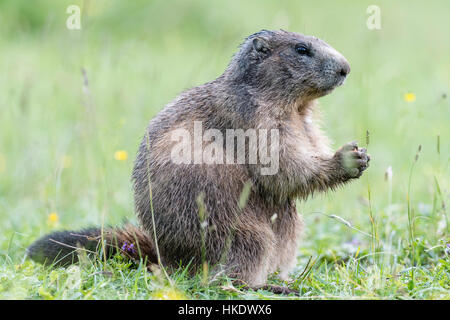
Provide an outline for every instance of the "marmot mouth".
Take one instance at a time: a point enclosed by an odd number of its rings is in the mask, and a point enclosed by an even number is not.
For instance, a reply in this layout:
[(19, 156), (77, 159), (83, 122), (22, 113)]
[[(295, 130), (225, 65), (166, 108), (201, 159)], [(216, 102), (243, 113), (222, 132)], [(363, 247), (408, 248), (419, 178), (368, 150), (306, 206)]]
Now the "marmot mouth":
[(324, 91), (327, 91), (329, 93), (335, 89), (336, 88), (341, 86), (345, 83), (346, 79), (346, 77), (338, 77), (333, 83), (328, 86), (324, 88)]
[(346, 80), (347, 77), (345, 75), (344, 77), (340, 77), (338, 81), (338, 84), (334, 87), (338, 87), (341, 86), (345, 84)]
[(326, 83), (316, 84), (312, 86), (311, 91), (314, 93), (312, 94), (321, 97), (330, 94), (333, 90), (345, 84), (346, 78), (346, 76), (338, 76), (334, 77), (332, 75)]

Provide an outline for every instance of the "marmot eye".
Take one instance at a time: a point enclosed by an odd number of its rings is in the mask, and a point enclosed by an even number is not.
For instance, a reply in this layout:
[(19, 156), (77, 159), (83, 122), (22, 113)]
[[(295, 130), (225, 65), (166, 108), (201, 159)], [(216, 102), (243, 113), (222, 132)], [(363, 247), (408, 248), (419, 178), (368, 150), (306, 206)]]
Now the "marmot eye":
[(298, 54), (305, 55), (309, 55), (310, 53), (310, 51), (308, 47), (302, 44), (295, 46), (295, 49)]

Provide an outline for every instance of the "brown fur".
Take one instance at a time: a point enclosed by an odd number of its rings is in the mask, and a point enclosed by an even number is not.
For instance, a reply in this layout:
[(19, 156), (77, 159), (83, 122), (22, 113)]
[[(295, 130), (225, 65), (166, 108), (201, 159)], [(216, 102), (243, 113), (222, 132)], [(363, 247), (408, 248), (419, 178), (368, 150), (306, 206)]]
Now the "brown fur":
[[(186, 91), (163, 109), (150, 123), (141, 144), (133, 172), (135, 208), (142, 228), (116, 229), (114, 233), (118, 243), (139, 241), (140, 253), (156, 262), (154, 230), (163, 264), (170, 266), (186, 265), (190, 263), (194, 271), (203, 263), (203, 257), (212, 266), (225, 269), (228, 275), (238, 278), (251, 286), (262, 286), (270, 273), (279, 271), (279, 276), (285, 280), (295, 263), (302, 222), (295, 205), (296, 198), (305, 199), (315, 192), (333, 189), (351, 179), (359, 177), (368, 164), (369, 158), (364, 149), (359, 149), (355, 143), (347, 144), (335, 153), (331, 152), (327, 139), (320, 130), (317, 118), (316, 99), (329, 93), (343, 82), (350, 69), (345, 58), (324, 42), (316, 38), (284, 31), (262, 31), (247, 38), (223, 74), (213, 81)], [(255, 128), (278, 129), (280, 133), (279, 171), (273, 175), (260, 175), (261, 164), (176, 164), (171, 161), (171, 151), (175, 143), (171, 138), (171, 130), (184, 128), (192, 133), (194, 121), (202, 121), (204, 129), (217, 129), (225, 135), (226, 129), (242, 129)], [(244, 209), (239, 206), (240, 195), (248, 182), (252, 186)], [(307, 54), (297, 51), (299, 42), (310, 48)], [(199, 216), (199, 203), (206, 211), (204, 222)], [(204, 202), (197, 202), (200, 195)], [(206, 221), (206, 228), (200, 225)]]

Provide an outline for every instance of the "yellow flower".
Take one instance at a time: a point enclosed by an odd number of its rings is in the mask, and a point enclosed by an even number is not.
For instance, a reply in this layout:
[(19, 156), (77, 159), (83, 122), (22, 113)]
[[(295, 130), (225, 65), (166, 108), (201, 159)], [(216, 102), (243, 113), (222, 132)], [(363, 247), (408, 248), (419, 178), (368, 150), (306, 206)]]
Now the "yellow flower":
[(407, 102), (414, 102), (416, 99), (416, 95), (413, 93), (405, 93), (404, 96), (404, 100)]
[(119, 161), (126, 161), (128, 158), (128, 153), (124, 150), (119, 150), (114, 153), (114, 158)]
[(65, 155), (61, 157), (61, 163), (63, 168), (66, 169), (71, 167), (72, 165), (72, 158), (69, 156)]
[(41, 286), (40, 288), (39, 286), (38, 292), (40, 296), (46, 300), (53, 300), (54, 298), (54, 297), (51, 293), (46, 290), (45, 290), (43, 286)]
[(183, 293), (178, 290), (174, 288), (165, 288), (155, 291), (152, 295), (152, 297), (157, 300), (185, 300), (186, 298), (187, 297)]
[(48, 224), (52, 226), (56, 225), (58, 223), (59, 219), (59, 217), (57, 213), (56, 212), (52, 212), (48, 215), (47, 222)]

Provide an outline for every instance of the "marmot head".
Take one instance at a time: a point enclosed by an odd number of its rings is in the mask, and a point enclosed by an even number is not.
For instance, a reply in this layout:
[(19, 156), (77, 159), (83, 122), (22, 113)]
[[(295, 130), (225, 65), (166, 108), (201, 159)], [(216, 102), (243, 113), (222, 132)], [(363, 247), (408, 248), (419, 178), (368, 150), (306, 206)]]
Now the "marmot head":
[(343, 83), (350, 70), (349, 64), (343, 56), (328, 44), (318, 38), (285, 31), (271, 31), (263, 30), (248, 37), (241, 46), (240, 50), (233, 58), (225, 74), (228, 78), (257, 89), (265, 93), (276, 93), (278, 97), (283, 97), (296, 100), (300, 98), (306, 100), (314, 99), (328, 94), (335, 88)]

